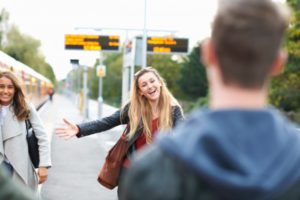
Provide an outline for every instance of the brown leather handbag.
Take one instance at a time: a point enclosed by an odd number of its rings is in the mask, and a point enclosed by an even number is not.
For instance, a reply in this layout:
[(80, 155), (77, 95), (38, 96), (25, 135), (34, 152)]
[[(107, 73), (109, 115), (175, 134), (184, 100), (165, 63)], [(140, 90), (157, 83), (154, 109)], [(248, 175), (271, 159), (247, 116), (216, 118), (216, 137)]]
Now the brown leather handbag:
[(123, 133), (119, 139), (116, 143), (109, 151), (107, 155), (104, 163), (102, 167), (98, 176), (98, 182), (105, 187), (109, 189), (113, 189), (114, 188), (118, 185), (118, 181), (121, 169), (128, 150), (128, 142), (126, 138), (126, 136), (128, 129), (128, 125), (127, 125)]

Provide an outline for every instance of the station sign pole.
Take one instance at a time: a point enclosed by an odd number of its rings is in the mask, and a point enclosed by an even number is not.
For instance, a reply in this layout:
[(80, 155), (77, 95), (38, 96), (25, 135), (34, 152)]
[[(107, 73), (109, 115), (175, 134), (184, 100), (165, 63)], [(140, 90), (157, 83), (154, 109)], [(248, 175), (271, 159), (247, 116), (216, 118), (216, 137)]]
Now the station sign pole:
[[(103, 110), (103, 78), (106, 74), (106, 66), (102, 65), (102, 61), (99, 62), (101, 63), (97, 68), (97, 76), (99, 77), (98, 94), (98, 119), (100, 120), (102, 118)], [(101, 57), (100, 59), (102, 59)]]
[(83, 117), (84, 115), (84, 121), (87, 121), (89, 117), (88, 110), (88, 89), (87, 85), (88, 75), (88, 68), (85, 64), (84, 66), (83, 81), (83, 90), (84, 94), (83, 96), (84, 112)]

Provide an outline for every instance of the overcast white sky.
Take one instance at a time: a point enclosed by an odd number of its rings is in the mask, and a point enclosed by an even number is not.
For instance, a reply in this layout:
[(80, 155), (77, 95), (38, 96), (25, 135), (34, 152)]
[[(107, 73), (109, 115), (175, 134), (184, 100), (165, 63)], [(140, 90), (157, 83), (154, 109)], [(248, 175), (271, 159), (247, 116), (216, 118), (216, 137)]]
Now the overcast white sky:
[[(216, 0), (115, 0), (86, 0), (82, 1), (66, 0), (0, 0), (0, 9), (5, 8), (10, 14), (10, 22), (15, 24), (19, 27), (21, 32), (40, 40), (42, 44), (41, 50), (46, 57), (48, 63), (53, 67), (57, 78), (61, 79), (65, 77), (70, 68), (68, 53), (64, 48), (64, 35), (70, 33), (83, 33), (99, 35), (103, 34), (112, 34), (122, 36), (121, 40), (125, 40), (125, 31), (105, 30), (98, 32), (87, 30), (74, 31), (74, 27), (111, 28), (124, 28), (143, 29), (144, 25), (144, 3), (147, 1), (147, 12), (146, 19), (147, 29), (164, 30), (168, 30), (177, 31), (174, 36), (179, 37), (189, 38), (189, 47), (190, 49), (200, 40), (209, 35), (210, 31), (210, 24), (217, 6)], [(166, 34), (165, 32), (151, 32), (151, 36)], [(140, 32), (129, 32), (129, 37), (142, 33)]]

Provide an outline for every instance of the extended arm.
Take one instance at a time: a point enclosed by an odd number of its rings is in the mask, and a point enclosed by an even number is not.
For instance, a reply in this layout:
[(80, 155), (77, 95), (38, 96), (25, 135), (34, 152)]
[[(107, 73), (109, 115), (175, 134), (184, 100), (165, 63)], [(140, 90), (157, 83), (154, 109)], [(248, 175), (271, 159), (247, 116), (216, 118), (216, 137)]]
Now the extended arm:
[(121, 124), (126, 124), (128, 121), (128, 115), (125, 113), (120, 113), (124, 111), (120, 110), (119, 110), (110, 116), (103, 118), (100, 120), (95, 120), (90, 122), (82, 123), (77, 125), (79, 129), (79, 133), (75, 136), (80, 137), (81, 137), (108, 130)]
[(65, 125), (64, 127), (58, 128), (57, 127), (55, 131), (58, 136), (63, 138), (68, 139), (76, 135), (77, 137), (81, 137), (86, 136), (108, 130), (112, 128), (121, 124), (127, 124), (128, 122), (128, 106), (126, 106), (123, 110), (119, 110), (110, 116), (104, 118), (100, 120), (95, 120), (90, 122), (82, 123), (77, 125), (66, 119), (64, 119)]

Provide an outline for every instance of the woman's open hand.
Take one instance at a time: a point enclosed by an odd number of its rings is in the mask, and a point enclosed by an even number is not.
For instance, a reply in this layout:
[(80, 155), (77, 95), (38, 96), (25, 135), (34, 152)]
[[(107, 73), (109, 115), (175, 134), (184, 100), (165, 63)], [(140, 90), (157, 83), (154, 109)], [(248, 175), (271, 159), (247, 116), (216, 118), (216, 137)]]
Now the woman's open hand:
[(79, 133), (79, 129), (76, 124), (75, 124), (64, 118), (63, 120), (65, 124), (64, 127), (57, 128), (55, 129), (55, 133), (60, 137), (64, 138), (65, 139), (69, 139), (73, 137), (74, 136)]

